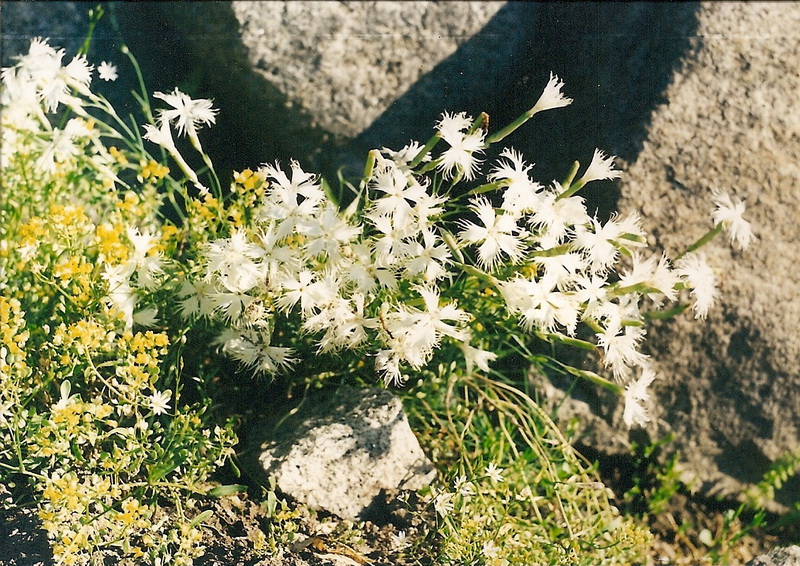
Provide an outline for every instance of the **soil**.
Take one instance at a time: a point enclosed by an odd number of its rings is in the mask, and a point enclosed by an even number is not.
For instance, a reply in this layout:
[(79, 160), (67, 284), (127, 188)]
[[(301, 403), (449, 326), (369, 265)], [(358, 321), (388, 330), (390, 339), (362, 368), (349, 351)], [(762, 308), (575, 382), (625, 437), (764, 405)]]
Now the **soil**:
[[(292, 513), (292, 523), (297, 526), (294, 541), (284, 541), (273, 551), (259, 533), (269, 532), (270, 521), (264, 505), (246, 493), (207, 501), (204, 507), (215, 511), (205, 530), (206, 554), (194, 562), (198, 566), (411, 566), (432, 565), (433, 540), (427, 539), (433, 517), (419, 510), (411, 511), (394, 496), (387, 495), (383, 519), (356, 523), (341, 520), (334, 516), (297, 511)], [(713, 564), (708, 547), (701, 542), (700, 532), (707, 528), (713, 535), (721, 531), (723, 511), (719, 502), (710, 502), (676, 493), (665, 511), (649, 519), (649, 525), (656, 539), (646, 564), (656, 566), (684, 566)], [(34, 511), (26, 509), (11, 510), (7, 508), (0, 511), (0, 566), (51, 566), (52, 558), (46, 535), (39, 526)], [(768, 533), (760, 528), (742, 534), (716, 563), (741, 565), (779, 545), (788, 543), (798, 533)], [(394, 541), (400, 530), (406, 534), (409, 545), (416, 551), (398, 552)], [(132, 566), (110, 553), (97, 562), (104, 565)]]
[[(283, 541), (277, 548), (271, 549), (264, 534), (269, 531), (270, 519), (264, 505), (245, 494), (207, 500), (201, 510), (210, 509), (215, 512), (204, 528), (205, 555), (195, 560), (195, 566), (364, 566), (424, 566), (432, 560), (397, 549), (394, 540), (401, 531), (405, 534), (408, 547), (421, 546), (432, 549), (433, 545), (425, 541), (432, 517), (424, 512), (409, 512), (408, 505), (415, 505), (412, 494), (404, 505), (393, 495), (387, 495), (382, 507), (382, 520), (353, 523), (331, 515), (310, 513), (299, 508), (290, 512), (292, 524), (297, 527), (292, 541)], [(40, 526), (34, 509), (3, 507), (0, 511), (0, 566), (52, 566), (53, 559), (46, 533)], [(106, 566), (141, 566), (122, 559), (113, 552), (96, 557), (97, 563)]]

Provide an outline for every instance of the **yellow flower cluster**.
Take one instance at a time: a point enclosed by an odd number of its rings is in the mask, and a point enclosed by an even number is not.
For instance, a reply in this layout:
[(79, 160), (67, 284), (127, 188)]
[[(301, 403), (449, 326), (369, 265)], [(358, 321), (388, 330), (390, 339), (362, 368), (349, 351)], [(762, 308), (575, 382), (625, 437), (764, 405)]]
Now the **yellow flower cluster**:
[[(24, 93), (9, 82), (43, 87), (53, 77), (38, 77), (42, 69), (58, 70), (65, 86), (24, 100), (2, 96), (0, 135), (0, 176), (3, 180), (3, 195), (0, 199), (0, 483), (14, 483), (25, 498), (33, 498), (52, 544), (56, 564), (91, 564), (110, 548), (136, 563), (167, 563), (188, 566), (203, 551), (194, 494), (205, 491), (211, 474), (231, 457), (237, 439), (230, 425), (217, 426), (202, 385), (210, 379), (204, 367), (192, 369), (196, 382), (183, 375), (184, 362), (179, 354), (189, 327), (181, 320), (175, 325), (172, 315), (185, 264), (227, 215), (223, 203), (209, 195), (183, 212), (184, 197), (170, 200), (171, 191), (186, 192), (165, 164), (153, 158), (138, 138), (114, 130), (118, 115), (102, 97), (87, 94), (86, 74), (70, 74), (84, 68), (85, 59), (77, 58), (72, 66), (59, 68), (62, 54), (39, 40), (15, 68), (4, 70), (0, 91)], [(53, 111), (66, 104), (74, 117), (64, 123)], [(105, 119), (89, 118), (81, 104), (90, 103)], [(250, 190), (258, 185), (258, 176), (252, 173), (241, 181)], [(173, 223), (163, 217), (166, 202), (180, 219)], [(199, 398), (195, 405), (181, 395), (195, 386), (189, 398)], [(56, 93), (58, 100), (46, 100), (49, 92)]]
[(0, 296), (0, 345), (0, 375), (7, 376), (12, 370), (20, 375), (27, 370), (24, 348), (29, 337), (28, 331), (24, 330), (25, 323), (19, 300)]
[(159, 181), (169, 174), (169, 168), (166, 166), (154, 160), (150, 159), (151, 160), (141, 160), (139, 163), (140, 171), (137, 177), (138, 182), (142, 182), (148, 181), (154, 183)]

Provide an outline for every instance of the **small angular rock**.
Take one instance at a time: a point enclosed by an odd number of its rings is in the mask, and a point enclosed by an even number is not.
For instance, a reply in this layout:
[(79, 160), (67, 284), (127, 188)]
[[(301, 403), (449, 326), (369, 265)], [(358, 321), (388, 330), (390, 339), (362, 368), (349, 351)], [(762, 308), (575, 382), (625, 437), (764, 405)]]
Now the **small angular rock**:
[(273, 477), (280, 491), (313, 508), (326, 510), (343, 518), (353, 519), (362, 517), (383, 490), (417, 490), (430, 483), (436, 477), (433, 465), (423, 452), (407, 421), (400, 399), (384, 389), (368, 389), (340, 388), (333, 394), (318, 394), (306, 400), (298, 412), (286, 420), (276, 429), (265, 424), (250, 434), (257, 449), (249, 451), (245, 459), (263, 475)]

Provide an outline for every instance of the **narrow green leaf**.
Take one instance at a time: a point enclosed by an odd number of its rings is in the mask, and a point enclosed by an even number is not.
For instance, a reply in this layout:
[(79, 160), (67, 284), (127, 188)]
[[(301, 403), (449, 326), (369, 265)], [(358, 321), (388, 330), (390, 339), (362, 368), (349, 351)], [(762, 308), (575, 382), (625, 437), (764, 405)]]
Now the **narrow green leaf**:
[(231, 484), (229, 485), (223, 485), (217, 486), (208, 491), (207, 494), (212, 497), (224, 497), (246, 492), (247, 490), (247, 486), (239, 484)]
[(214, 514), (212, 510), (206, 510), (192, 520), (190, 524), (190, 529), (196, 526), (210, 518)]

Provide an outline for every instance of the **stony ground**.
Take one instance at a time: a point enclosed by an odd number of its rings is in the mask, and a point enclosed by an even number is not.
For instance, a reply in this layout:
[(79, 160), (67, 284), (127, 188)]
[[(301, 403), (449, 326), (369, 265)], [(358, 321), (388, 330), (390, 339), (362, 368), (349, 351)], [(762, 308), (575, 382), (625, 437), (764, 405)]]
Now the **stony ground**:
[[(434, 548), (433, 541), (424, 539), (431, 517), (421, 513), (411, 513), (394, 498), (387, 502), (387, 512), (382, 521), (355, 524), (332, 517), (299, 512), (292, 518), (297, 528), (293, 541), (276, 550), (271, 550), (262, 533), (269, 532), (270, 521), (263, 504), (244, 494), (207, 502), (216, 514), (205, 531), (207, 554), (195, 562), (199, 566), (358, 566), (369, 564), (373, 566), (425, 566), (433, 562), (421, 552), (398, 552), (394, 541), (400, 529), (406, 533), (409, 542), (429, 551)], [(650, 527), (657, 539), (647, 564), (681, 566), (713, 564), (707, 548), (700, 541), (699, 533), (705, 528), (716, 534), (723, 524), (720, 505), (678, 494), (673, 499), (669, 508), (651, 520)], [(0, 566), (51, 566), (52, 560), (45, 533), (38, 528), (35, 515), (31, 510), (13, 512), (0, 509)], [(797, 532), (783, 532), (781, 536), (756, 530), (731, 543), (728, 554), (717, 563), (740, 565), (780, 544), (797, 541)], [(99, 564), (121, 566), (135, 566), (108, 554)]]

